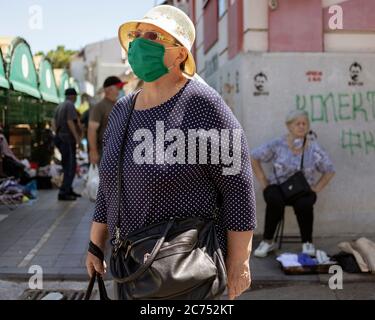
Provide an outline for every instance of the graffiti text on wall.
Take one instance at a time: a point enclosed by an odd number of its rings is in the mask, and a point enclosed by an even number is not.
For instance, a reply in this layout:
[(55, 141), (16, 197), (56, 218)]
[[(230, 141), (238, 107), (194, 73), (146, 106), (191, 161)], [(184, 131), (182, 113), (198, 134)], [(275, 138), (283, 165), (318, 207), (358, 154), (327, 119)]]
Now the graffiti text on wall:
[(375, 121), (375, 91), (367, 91), (369, 92), (346, 93), (335, 93), (307, 95), (297, 95), (296, 100), (297, 108), (308, 112), (312, 122), (322, 122), (326, 123), (335, 122), (335, 123), (349, 121), (362, 120), (366, 122)]
[[(306, 95), (296, 95), (296, 103), (297, 109), (307, 111), (312, 123), (322, 123), (326, 124), (335, 123), (345, 123), (349, 124), (355, 121), (359, 121), (365, 123), (375, 122), (375, 89), (374, 91), (347, 93), (333, 93)], [(351, 156), (358, 152), (365, 152), (365, 154), (375, 153), (375, 132), (367, 131), (356, 131), (352, 129), (346, 129), (341, 132), (340, 140), (340, 144), (343, 149), (350, 152)]]
[(353, 156), (357, 151), (362, 152), (364, 151), (367, 155), (371, 153), (375, 153), (375, 132), (367, 131), (355, 131), (351, 129), (347, 130), (342, 130), (341, 135), (341, 145), (344, 150), (348, 150)]

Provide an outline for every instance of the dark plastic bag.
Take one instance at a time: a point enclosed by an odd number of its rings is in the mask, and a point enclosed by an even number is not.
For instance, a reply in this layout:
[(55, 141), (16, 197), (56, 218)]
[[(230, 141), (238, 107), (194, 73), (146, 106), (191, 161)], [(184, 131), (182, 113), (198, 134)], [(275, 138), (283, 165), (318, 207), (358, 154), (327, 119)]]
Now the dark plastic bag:
[(354, 256), (354, 255), (348, 253), (342, 252), (339, 253), (339, 254), (332, 256), (332, 259), (338, 262), (338, 263), (342, 268), (345, 272), (352, 273), (362, 273), (360, 268)]

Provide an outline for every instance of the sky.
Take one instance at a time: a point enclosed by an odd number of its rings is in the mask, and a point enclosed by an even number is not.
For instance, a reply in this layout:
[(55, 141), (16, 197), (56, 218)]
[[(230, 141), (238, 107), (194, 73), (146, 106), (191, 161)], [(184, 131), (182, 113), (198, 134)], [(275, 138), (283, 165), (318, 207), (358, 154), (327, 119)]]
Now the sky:
[(120, 25), (127, 20), (142, 18), (146, 12), (156, 4), (162, 2), (157, 0), (59, 0), (0, 0), (0, 36), (19, 36), (25, 38), (30, 45), (33, 54), (40, 51), (47, 52), (52, 49), (54, 49), (59, 45), (64, 45), (67, 49), (78, 50), (88, 44), (117, 36), (117, 31)]

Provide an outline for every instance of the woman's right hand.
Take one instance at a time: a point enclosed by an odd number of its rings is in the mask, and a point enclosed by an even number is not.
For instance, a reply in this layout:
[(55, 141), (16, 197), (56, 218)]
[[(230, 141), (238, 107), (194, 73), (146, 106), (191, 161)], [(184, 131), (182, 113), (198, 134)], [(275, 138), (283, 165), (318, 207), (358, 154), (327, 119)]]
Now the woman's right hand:
[(228, 282), (228, 299), (233, 300), (237, 298), (243, 294), (246, 290), (250, 288), (251, 284), (251, 273), (249, 263), (249, 259), (246, 259), (246, 261), (242, 263), (238, 261), (234, 262), (228, 259), (226, 264), (227, 268)]
[(107, 268), (105, 261), (102, 261), (94, 255), (89, 252), (88, 252), (86, 260), (86, 265), (87, 271), (90, 277), (90, 278), (94, 276), (95, 271), (101, 275), (103, 276), (106, 272), (106, 268)]

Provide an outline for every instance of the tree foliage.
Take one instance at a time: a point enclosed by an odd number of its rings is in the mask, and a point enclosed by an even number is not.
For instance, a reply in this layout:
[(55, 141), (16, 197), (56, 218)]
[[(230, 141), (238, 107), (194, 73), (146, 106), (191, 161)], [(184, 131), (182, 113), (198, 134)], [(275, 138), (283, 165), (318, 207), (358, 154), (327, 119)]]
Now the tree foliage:
[[(46, 56), (51, 62), (54, 69), (64, 69), (64, 68), (68, 69), (69, 67), (72, 56), (76, 54), (77, 52), (78, 51), (70, 50), (66, 49), (65, 46), (58, 46), (56, 50), (50, 50), (46, 55)], [(39, 52), (35, 55), (39, 55), (44, 53), (43, 52)]]

